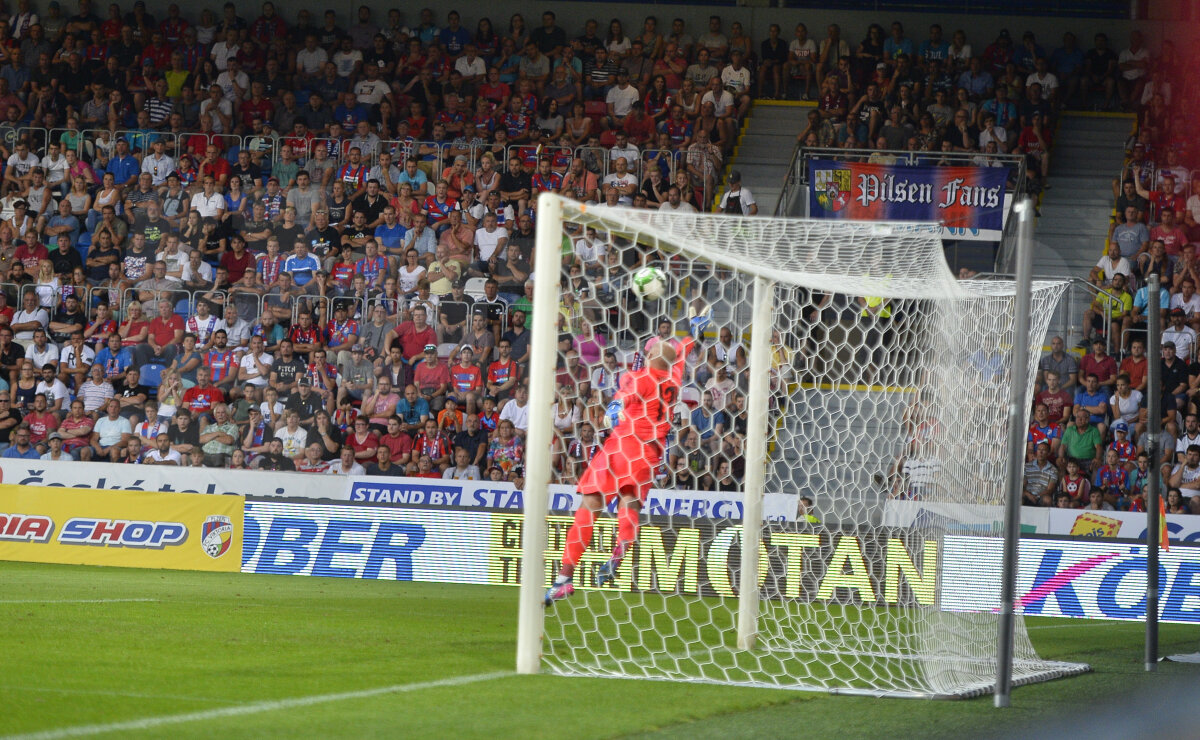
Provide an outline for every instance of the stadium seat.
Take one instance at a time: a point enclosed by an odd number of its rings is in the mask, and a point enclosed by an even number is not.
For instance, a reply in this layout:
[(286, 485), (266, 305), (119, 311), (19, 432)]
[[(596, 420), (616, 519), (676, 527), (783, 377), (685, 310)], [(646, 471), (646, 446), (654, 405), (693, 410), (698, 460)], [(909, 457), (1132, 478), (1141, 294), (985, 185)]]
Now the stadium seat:
[(459, 346), (459, 344), (451, 342), (452, 343), (441, 343), (438, 347), (438, 355), (440, 360), (449, 360)]
[(701, 403), (701, 395), (700, 390), (690, 385), (685, 385), (680, 390), (680, 400), (686, 404), (689, 409), (694, 409)]
[(595, 123), (599, 123), (600, 119), (607, 115), (607, 105), (605, 101), (588, 101), (584, 103), (585, 109), (585, 116), (592, 119)]
[(161, 377), (163, 372), (167, 366), (159, 363), (145, 363), (140, 368), (140, 377), (142, 383), (151, 389), (151, 396), (156, 397), (158, 388), (161, 383)]
[(465, 294), (478, 301), (485, 297), (484, 288), (486, 281), (484, 277), (475, 277), (467, 280), (464, 289)]

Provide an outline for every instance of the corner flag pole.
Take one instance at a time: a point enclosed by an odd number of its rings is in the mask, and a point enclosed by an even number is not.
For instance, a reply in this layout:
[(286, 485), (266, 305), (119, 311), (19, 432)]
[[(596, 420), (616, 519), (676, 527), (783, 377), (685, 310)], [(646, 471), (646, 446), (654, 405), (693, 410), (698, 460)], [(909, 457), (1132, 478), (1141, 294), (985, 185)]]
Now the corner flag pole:
[(1161, 367), (1161, 314), (1159, 278), (1158, 273), (1151, 273), (1147, 280), (1147, 385), (1149, 421), (1146, 446), (1151, 462), (1146, 498), (1147, 528), (1146, 611), (1145, 636), (1145, 672), (1156, 672), (1158, 652), (1158, 590), (1160, 531), (1160, 499), (1158, 463), (1162, 416)]
[(1014, 301), (1014, 322), (1008, 416), (1008, 461), (1001, 600), (998, 628), (997, 672), (994, 707), (1009, 707), (1011, 702), (1012, 676), (1015, 619), (1014, 608), (1021, 512), (1020, 508), (1025, 444), (1025, 427), (1029, 373), (1029, 332), (1032, 297), (1032, 250), (1034, 218), (1034, 202), (1027, 197), (1013, 208), (1018, 220), (1016, 239), (1016, 279)]

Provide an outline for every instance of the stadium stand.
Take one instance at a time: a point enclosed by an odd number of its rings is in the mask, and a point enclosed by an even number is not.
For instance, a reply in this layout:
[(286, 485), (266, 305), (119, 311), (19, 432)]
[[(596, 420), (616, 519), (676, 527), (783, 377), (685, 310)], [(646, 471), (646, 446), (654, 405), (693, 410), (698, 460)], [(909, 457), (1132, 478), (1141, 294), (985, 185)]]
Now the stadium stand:
[[(861, 150), (880, 158), (952, 152), (984, 162), (995, 153), (1024, 154), (1035, 190), (1044, 186), (1055, 118), (1065, 105), (1086, 105), (1096, 93), (1141, 111), (1139, 136), (1163, 152), (1179, 129), (1153, 93), (1180, 78), (1165, 60), (1141, 81), (1129, 76), (1125, 52), (1097, 79), (1104, 49), (1083, 51), (1070, 39), (1053, 51), (1029, 34), (978, 39), (936, 25), (911, 38), (899, 22), (860, 28), (776, 24), (753, 30), (713, 14), (704, 29), (653, 17), (565, 29), (550, 10), (528, 25), (519, 13), (502, 22), (422, 9), (414, 19), (361, 7), (347, 27), (333, 10), (286, 19), (267, 1), (256, 18), (242, 18), (233, 3), (189, 17), (173, 4), (157, 19), (140, 3), (98, 17), (84, 0), (73, 16), (52, 2), (41, 16), (23, 4), (0, 25), (0, 405), (0, 448), (4, 457), (369, 474), (468, 477), (521, 482), (525, 419), (534, 198), (547, 189), (584, 201), (645, 208), (753, 213), (751, 193), (728, 178), (728, 161), (755, 99), (812, 101), (799, 145)], [(570, 483), (597, 448), (611, 391), (642, 348), (624, 347), (581, 297), (613, 278), (603, 233), (577, 236), (563, 307), (563, 337), (579, 359), (558, 372), (556, 479)], [(743, 393), (719, 368), (738, 366), (738, 339), (716, 331), (708, 339), (678, 413), (690, 422), (671, 451), (672, 486), (715, 487), (714, 462), (741, 449)], [(1157, 159), (1139, 171), (1150, 196), (1171, 163)]]
[[(1152, 55), (1140, 31), (1133, 31), (1124, 49), (1093, 49), (1087, 56), (1079, 91), (1105, 107), (1135, 114), (1123, 165), (1112, 186), (1112, 218), (1103, 252), (1086, 278), (1101, 291), (1082, 321), (1081, 359), (1077, 362), (1065, 352), (1061, 338), (1055, 339), (1054, 351), (1042, 359), (1042, 371), (1058, 371), (1053, 392), (1042, 382), (1038, 401), (1049, 401), (1049, 410), (1039, 403), (1030, 432), (1027, 502), (1040, 496), (1044, 505), (1082, 506), (1091, 497), (1100, 501), (1091, 507), (1144, 510), (1142, 490), (1150, 476), (1159, 474), (1166, 485), (1168, 513), (1200, 513), (1200, 425), (1197, 421), (1197, 380), (1200, 376), (1196, 339), (1200, 318), (1195, 259), (1200, 201), (1191, 167), (1196, 152), (1185, 124), (1197, 101), (1198, 86), (1185, 72), (1188, 62), (1169, 39)], [(1146, 363), (1163, 363), (1163, 431), (1159, 459), (1150, 459), (1146, 451), (1147, 416)], [(1150, 290), (1160, 291), (1163, 359), (1146, 358), (1147, 303)], [(1035, 460), (1035, 449), (1044, 442), (1048, 449)], [(1149, 275), (1159, 275), (1159, 286), (1148, 285)]]

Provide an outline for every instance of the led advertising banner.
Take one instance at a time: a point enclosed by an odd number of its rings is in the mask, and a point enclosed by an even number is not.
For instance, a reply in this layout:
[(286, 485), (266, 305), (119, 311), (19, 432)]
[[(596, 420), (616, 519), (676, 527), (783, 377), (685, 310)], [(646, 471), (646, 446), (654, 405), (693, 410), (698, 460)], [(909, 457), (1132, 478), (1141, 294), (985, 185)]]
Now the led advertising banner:
[[(502, 585), (518, 585), (520, 576), (522, 515), (491, 512), (320, 505), (268, 501), (246, 503), (243, 572)], [(765, 532), (759, 558), (764, 597), (782, 600), (832, 600), (844, 603), (934, 604), (938, 553), (936, 541), (915, 540), (896, 530), (861, 534), (791, 527)], [(620, 570), (615, 589), (726, 596), (734, 596), (740, 567), (741, 527), (727, 520), (666, 519), (652, 517), (640, 528), (638, 544)], [(616, 536), (617, 520), (606, 516), (597, 520), (592, 547), (585, 555), (575, 581), (586, 589), (597, 566), (606, 561)], [(572, 517), (550, 516), (549, 555), (546, 565), (547, 584), (555, 571)]]
[(237, 572), (240, 566), (244, 499), (236, 496), (222, 497), (151, 492), (124, 492), (0, 485), (0, 560), (72, 564)]
[[(397, 507), (424, 507), (498, 509), (522, 511), (524, 494), (510, 483), (400, 477), (334, 475), (250, 470), (244, 471), (189, 467), (185, 476), (170, 466), (113, 465), (109, 463), (59, 462), (0, 458), (1, 481), (17, 485), (114, 490), (176, 492), (361, 502)], [(649, 515), (741, 519), (743, 508), (742, 492), (715, 492), (651, 489), (644, 509)], [(763, 502), (763, 521), (783, 522), (795, 520), (797, 494), (766, 493)], [(576, 510), (581, 498), (572, 486), (551, 485), (551, 510), (569, 512)]]
[[(1146, 549), (1144, 545), (1077, 539), (1025, 539), (1020, 542), (1020, 564), (1017, 581), (1017, 609), (1026, 615), (1104, 619), (1144, 620), (1146, 607)], [(989, 611), (999, 608), (1003, 542), (995, 538), (945, 536), (943, 554), (941, 608), (948, 611)], [(1200, 623), (1200, 547), (1172, 546), (1171, 551), (1159, 553), (1159, 588), (1160, 620), (1166, 622)]]

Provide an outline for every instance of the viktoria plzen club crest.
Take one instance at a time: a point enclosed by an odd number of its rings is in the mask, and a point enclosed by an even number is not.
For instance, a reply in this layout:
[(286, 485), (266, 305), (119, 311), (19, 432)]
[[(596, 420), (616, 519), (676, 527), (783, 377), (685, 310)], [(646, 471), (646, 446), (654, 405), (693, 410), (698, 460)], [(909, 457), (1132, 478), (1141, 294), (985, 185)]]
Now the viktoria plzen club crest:
[(817, 193), (818, 202), (824, 210), (835, 212), (842, 210), (847, 204), (851, 196), (851, 171), (843, 169), (823, 169), (814, 171), (815, 179), (813, 186)]
[(229, 517), (221, 515), (213, 515), (206, 518), (202, 526), (201, 544), (206, 554), (215, 559), (219, 558), (229, 550), (233, 535), (233, 525)]

